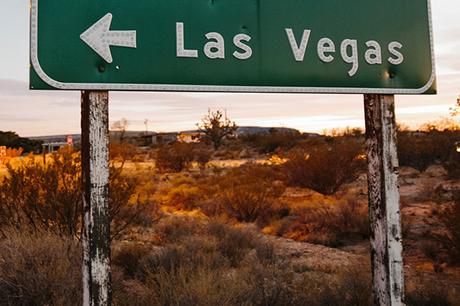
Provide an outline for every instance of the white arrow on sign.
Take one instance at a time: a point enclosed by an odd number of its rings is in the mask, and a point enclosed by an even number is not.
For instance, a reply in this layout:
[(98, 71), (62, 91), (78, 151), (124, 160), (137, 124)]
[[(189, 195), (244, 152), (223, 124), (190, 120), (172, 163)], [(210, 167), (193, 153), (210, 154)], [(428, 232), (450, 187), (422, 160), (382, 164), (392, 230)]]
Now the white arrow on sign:
[(110, 31), (111, 22), (112, 22), (112, 13), (108, 13), (93, 25), (80, 35), (81, 39), (108, 63), (112, 63), (113, 61), (110, 46), (126, 47), (131, 48), (137, 48), (136, 35), (136, 31)]

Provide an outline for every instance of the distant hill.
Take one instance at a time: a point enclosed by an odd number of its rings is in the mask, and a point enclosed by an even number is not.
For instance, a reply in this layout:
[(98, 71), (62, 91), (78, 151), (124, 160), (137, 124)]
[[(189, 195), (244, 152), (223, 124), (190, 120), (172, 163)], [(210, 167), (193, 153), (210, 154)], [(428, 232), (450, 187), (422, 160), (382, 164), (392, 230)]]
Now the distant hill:
[[(301, 133), (297, 130), (292, 128), (280, 127), (270, 127), (248, 126), (241, 126), (236, 130), (237, 135), (241, 135), (250, 134), (250, 135), (257, 134), (267, 134), (271, 131), (283, 132), (290, 133), (288, 132), (297, 133)], [(69, 134), (63, 134), (61, 135), (53, 135), (41, 136), (29, 137), (30, 139), (43, 141), (44, 142), (65, 142)], [(125, 131), (124, 138), (132, 138), (144, 136), (146, 134), (145, 131)], [(81, 134), (71, 134), (75, 143), (80, 142), (81, 138)], [(116, 131), (110, 131), (110, 137), (118, 137), (120, 132)], [(149, 135), (156, 135), (157, 132), (152, 131), (147, 133)], [(191, 130), (189, 131), (182, 131), (185, 132), (194, 132), (197, 130)]]
[(289, 133), (300, 133), (297, 129), (281, 127), (268, 127), (248, 126), (243, 126), (238, 128), (236, 132), (239, 135), (250, 134), (248, 135), (259, 134), (266, 134), (270, 133), (270, 131), (282, 132)]

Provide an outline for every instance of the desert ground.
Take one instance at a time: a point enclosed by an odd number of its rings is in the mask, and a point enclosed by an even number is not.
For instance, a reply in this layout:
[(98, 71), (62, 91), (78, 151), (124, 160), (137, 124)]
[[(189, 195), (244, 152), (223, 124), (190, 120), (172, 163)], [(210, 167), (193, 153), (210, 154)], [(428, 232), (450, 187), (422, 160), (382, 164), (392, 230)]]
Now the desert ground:
[[(372, 297), (367, 198), (367, 182), (363, 135), (344, 135), (332, 137), (308, 137), (271, 134), (268, 138), (227, 140), (217, 151), (207, 144), (171, 144), (150, 148), (139, 148), (129, 143), (118, 143), (111, 148), (112, 273), (114, 305), (372, 305)], [(78, 305), (81, 299), (80, 193), (79, 184), (80, 160), (78, 151), (68, 149), (48, 156), (44, 166), (42, 156), (17, 157), (0, 169), (1, 222), (0, 293), (2, 305)], [(453, 219), (458, 213), (460, 181), (456, 173), (458, 156), (438, 144), (440, 135), (427, 133), (401, 136), (399, 180), (402, 216), (406, 305), (460, 305), (460, 269), (458, 254), (458, 228)], [(451, 133), (441, 142), (448, 147), (458, 139), (458, 133)]]

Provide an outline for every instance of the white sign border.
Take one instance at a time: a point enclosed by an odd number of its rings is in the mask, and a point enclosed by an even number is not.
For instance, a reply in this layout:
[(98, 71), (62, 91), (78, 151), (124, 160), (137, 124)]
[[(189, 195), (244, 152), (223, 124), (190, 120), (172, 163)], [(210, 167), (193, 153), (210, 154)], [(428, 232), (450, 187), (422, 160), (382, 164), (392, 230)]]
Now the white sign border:
[(209, 85), (183, 85), (161, 84), (96, 83), (66, 83), (55, 80), (48, 76), (39, 63), (38, 54), (38, 0), (31, 0), (30, 35), (30, 60), (34, 69), (40, 78), (47, 84), (54, 88), (65, 90), (96, 90), (137, 91), (175, 91), (198, 92), (238, 92), (261, 93), (326, 93), (349, 94), (421, 94), (430, 89), (435, 79), (435, 66), (432, 25), (431, 8), (430, 0), (427, 0), (430, 38), (430, 47), (432, 66), (432, 71), (430, 79), (423, 87), (415, 89), (387, 88), (350, 88), (334, 87), (330, 88), (326, 87), (278, 87), (264, 86), (260, 87), (256, 86), (231, 86)]

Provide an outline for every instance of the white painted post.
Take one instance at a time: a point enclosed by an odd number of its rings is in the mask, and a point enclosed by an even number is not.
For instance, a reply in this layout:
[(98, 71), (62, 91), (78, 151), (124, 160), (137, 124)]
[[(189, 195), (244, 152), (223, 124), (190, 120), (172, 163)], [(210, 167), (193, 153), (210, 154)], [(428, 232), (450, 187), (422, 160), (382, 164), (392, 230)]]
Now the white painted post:
[(398, 184), (398, 164), (396, 140), (396, 128), (394, 106), (394, 95), (364, 95), (366, 130), (366, 140), (368, 167), (368, 185), (369, 213), (371, 233), (371, 247), (374, 305), (383, 306), (393, 306), (404, 305), (404, 283), (402, 249), (402, 238), (399, 189)]
[(82, 164), (83, 204), (83, 230), (82, 235), (83, 257), (83, 306), (103, 306), (111, 304), (110, 237), (110, 231), (108, 197), (109, 175), (109, 141), (108, 118), (108, 92), (82, 91), (81, 96), (81, 104), (82, 116), (81, 120), (82, 136), (81, 142)]

